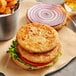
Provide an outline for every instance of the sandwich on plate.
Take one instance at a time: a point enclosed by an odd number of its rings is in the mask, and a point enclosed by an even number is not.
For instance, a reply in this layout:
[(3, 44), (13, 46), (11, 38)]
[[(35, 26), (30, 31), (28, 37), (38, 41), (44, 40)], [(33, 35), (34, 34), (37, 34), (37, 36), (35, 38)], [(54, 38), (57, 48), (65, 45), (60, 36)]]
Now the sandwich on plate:
[(40, 69), (45, 67), (52, 66), (55, 62), (56, 64), (56, 62), (61, 55), (61, 45), (58, 35), (57, 31), (52, 27), (49, 26), (45, 24), (39, 23), (29, 23), (31, 24), (27, 24), (21, 27), (18, 31), (16, 36), (16, 40), (13, 41), (11, 46), (7, 52), (8, 54), (9, 52), (11, 56), (13, 61), (18, 65), (23, 68), (29, 70), (33, 70)]

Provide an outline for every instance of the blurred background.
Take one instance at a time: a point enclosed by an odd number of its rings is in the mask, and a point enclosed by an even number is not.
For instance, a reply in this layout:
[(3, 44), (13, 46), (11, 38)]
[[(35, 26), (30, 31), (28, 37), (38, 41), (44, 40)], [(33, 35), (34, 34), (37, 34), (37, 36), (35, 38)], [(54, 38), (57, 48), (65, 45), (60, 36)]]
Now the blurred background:
[(40, 2), (47, 3), (58, 4), (63, 4), (64, 2), (64, 0), (35, 0)]

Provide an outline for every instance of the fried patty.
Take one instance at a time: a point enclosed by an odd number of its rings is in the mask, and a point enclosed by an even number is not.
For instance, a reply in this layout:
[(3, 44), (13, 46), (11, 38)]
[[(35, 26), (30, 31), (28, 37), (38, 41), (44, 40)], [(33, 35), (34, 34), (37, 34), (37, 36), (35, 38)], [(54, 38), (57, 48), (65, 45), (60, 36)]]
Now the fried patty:
[(16, 64), (24, 69), (29, 70), (36, 70), (41, 69), (47, 67), (52, 66), (56, 63), (59, 58), (58, 57), (54, 59), (57, 59), (54, 61), (52, 61), (52, 64), (50, 63), (46, 65), (42, 66), (33, 67), (27, 66), (22, 63), (18, 60), (16, 60), (12, 58), (13, 60)]
[(51, 50), (56, 47), (58, 40), (58, 32), (57, 34), (56, 30), (53, 30), (55, 29), (47, 25), (39, 23), (31, 23), (29, 24), (28, 24), (24, 26), (21, 27), (17, 33), (17, 36), (16, 37), (18, 42), (20, 46), (29, 52), (34, 53), (42, 53), (47, 52)]
[(32, 52), (32, 54), (28, 52), (24, 49), (18, 44), (17, 47), (18, 51), (21, 55), (23, 57), (28, 60), (32, 62), (39, 63), (47, 63), (51, 61), (57, 57), (60, 52), (61, 48), (61, 46), (59, 42), (56, 47), (52, 50), (48, 51), (50, 52), (39, 54), (33, 54)]

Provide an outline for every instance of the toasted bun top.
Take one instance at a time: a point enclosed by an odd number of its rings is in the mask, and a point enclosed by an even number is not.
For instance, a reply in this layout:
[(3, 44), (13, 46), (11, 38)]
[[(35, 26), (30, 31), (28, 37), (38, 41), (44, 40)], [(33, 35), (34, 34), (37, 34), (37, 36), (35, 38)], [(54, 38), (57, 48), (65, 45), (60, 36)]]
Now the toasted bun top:
[(39, 23), (31, 23), (26, 25), (21, 27), (17, 33), (17, 40), (19, 44), (20, 46), (21, 44), (21, 48), (22, 47), (29, 52), (34, 53), (41, 53), (46, 52), (52, 49), (57, 45), (57, 40), (58, 42), (57, 38), (58, 40), (58, 35), (56, 31), (51, 27), (47, 25)]

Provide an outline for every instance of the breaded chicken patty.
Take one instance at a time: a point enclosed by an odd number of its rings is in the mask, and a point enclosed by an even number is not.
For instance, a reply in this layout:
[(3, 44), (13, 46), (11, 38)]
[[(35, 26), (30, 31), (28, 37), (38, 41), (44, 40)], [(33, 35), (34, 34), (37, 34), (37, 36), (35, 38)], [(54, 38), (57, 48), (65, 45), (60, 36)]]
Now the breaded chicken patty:
[(31, 53), (33, 54), (29, 53), (18, 44), (17, 43), (17, 48), (18, 52), (22, 55), (21, 56), (28, 60), (32, 62), (39, 63), (47, 63), (51, 61), (57, 57), (60, 52), (61, 48), (61, 46), (59, 42), (56, 47), (52, 50), (48, 51), (50, 52), (39, 54), (35, 54)]
[(31, 23), (26, 25), (25, 25), (21, 27), (17, 33), (17, 36), (16, 37), (19, 44), (19, 45), (27, 51), (31, 53), (42, 53), (47, 52), (51, 50), (56, 47), (58, 40), (58, 32), (57, 34), (56, 30), (53, 30), (55, 29), (45, 24), (37, 23)]

